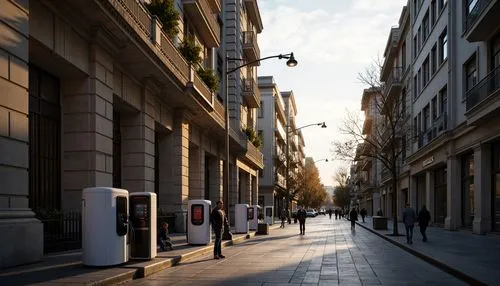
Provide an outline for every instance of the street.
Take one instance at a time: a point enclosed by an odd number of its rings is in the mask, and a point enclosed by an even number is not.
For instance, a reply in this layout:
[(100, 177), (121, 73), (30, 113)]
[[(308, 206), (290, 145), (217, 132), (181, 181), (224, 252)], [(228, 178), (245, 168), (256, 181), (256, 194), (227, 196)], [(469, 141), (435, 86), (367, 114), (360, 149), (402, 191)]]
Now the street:
[[(223, 253), (227, 258), (223, 260), (213, 260), (211, 255), (197, 258), (168, 269), (146, 278), (132, 281), (129, 285), (277, 285), (281, 284), (300, 285), (443, 285), (466, 285), (465, 283), (393, 245), (379, 237), (358, 226), (355, 231), (350, 231), (350, 223), (345, 220), (329, 220), (328, 216), (319, 216), (315, 218), (308, 218), (306, 224), (306, 232), (304, 236), (299, 235), (298, 224), (287, 225), (285, 229), (276, 229), (268, 236), (260, 236), (241, 244), (223, 249)], [(421, 239), (417, 234), (415, 239)]]

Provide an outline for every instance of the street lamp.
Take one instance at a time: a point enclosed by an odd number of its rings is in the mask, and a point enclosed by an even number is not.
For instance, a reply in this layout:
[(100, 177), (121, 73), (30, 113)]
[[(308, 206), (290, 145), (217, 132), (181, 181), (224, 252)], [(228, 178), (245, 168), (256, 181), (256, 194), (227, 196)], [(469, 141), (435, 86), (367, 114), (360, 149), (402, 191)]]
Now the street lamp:
[[(239, 70), (244, 67), (251, 65), (258, 62), (273, 58), (283, 59), (287, 59), (286, 65), (290, 67), (295, 67), (298, 63), (295, 58), (293, 52), (286, 54), (282, 54), (261, 58), (244, 64), (230, 70), (229, 71), (228, 65), (228, 61), (243, 61), (243, 59), (237, 58), (230, 58), (226, 51), (226, 56), (224, 68), (225, 78), (225, 112), (226, 116), (225, 125), (225, 158), (223, 167), (224, 171), (223, 180), (223, 199), (227, 209), (226, 215), (229, 215), (229, 174), (230, 174), (229, 165), (230, 152), (229, 141), (230, 137), (229, 136), (229, 94), (228, 90), (229, 84), (229, 74)], [(228, 240), (232, 239), (232, 235), (227, 227), (225, 229), (223, 236), (223, 240)], [(229, 216), (227, 217), (229, 221)]]
[(317, 162), (323, 161), (328, 162), (328, 159), (320, 159), (315, 161), (314, 160), (313, 164)]
[[(291, 214), (292, 211), (291, 206), (291, 199), (292, 199), (290, 195), (289, 184), (290, 180), (289, 167), (290, 162), (289, 161), (290, 154), (289, 153), (289, 134), (297, 131), (304, 128), (312, 126), (319, 126), (322, 128), (327, 128), (325, 122), (318, 122), (320, 123), (307, 124), (309, 125), (302, 126), (293, 130), (289, 130), (290, 124), (287, 124), (286, 145), (286, 180), (287, 196), (289, 196), (289, 200), (288, 204), (289, 204), (288, 208)], [(289, 225), (291, 222), (291, 220), (289, 216)], [(288, 113), (288, 117), (290, 117), (289, 115)]]

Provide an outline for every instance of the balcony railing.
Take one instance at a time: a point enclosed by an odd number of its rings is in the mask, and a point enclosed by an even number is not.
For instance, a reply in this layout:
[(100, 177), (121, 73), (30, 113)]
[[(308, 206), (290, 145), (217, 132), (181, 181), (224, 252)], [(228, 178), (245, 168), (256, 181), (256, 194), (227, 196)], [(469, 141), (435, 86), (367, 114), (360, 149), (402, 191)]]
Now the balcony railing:
[(257, 108), (260, 107), (260, 91), (257, 84), (252, 75), (248, 74), (250, 75), (248, 77), (243, 79), (242, 86), (242, 91), (247, 103), (249, 107), (253, 108)]
[(192, 14), (193, 23), (197, 28), (200, 32), (200, 36), (209, 47), (218, 47), (220, 44), (220, 27), (217, 21), (217, 14), (214, 13), (211, 6), (207, 0), (182, 0), (186, 13)]
[[(259, 59), (260, 57), (260, 50), (258, 45), (257, 40), (256, 34), (252, 31), (247, 31), (242, 33), (242, 37), (243, 49), (247, 58), (248, 61), (255, 61)], [(258, 62), (253, 65), (259, 65), (260, 63)]]
[(476, 106), (481, 102), (486, 99), (500, 89), (500, 66), (498, 66), (477, 84), (469, 90), (466, 94), (466, 110), (467, 112)]
[[(465, 32), (469, 30), (476, 22), (479, 18), (482, 13), (488, 6), (491, 1), (492, 0), (478, 0), (474, 7), (471, 10), (464, 19), (463, 24), (463, 31)], [(467, 9), (467, 7), (464, 8)]]
[(448, 114), (444, 113), (439, 116), (440, 117), (435, 118), (433, 123), (427, 130), (420, 133), (418, 137), (418, 148), (421, 148), (429, 143), (440, 135), (447, 130), (447, 115)]
[(251, 160), (254, 164), (260, 168), (263, 168), (264, 165), (263, 160), (263, 155), (260, 150), (256, 147), (251, 142), (247, 140), (247, 148), (246, 157)]
[(403, 68), (401, 67), (394, 67), (386, 82), (384, 92), (385, 95), (389, 95), (389, 93), (394, 86), (396, 85), (399, 87), (401, 84), (403, 72)]

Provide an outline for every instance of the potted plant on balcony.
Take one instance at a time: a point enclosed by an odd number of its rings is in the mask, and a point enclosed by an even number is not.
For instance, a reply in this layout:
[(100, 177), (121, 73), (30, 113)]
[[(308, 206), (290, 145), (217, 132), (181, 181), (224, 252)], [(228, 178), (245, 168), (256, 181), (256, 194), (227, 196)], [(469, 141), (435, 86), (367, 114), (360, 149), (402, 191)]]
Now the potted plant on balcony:
[(171, 40), (177, 35), (179, 31), (178, 26), (179, 16), (179, 12), (175, 8), (174, 4), (174, 0), (152, 0), (148, 3), (144, 3), (151, 14), (157, 17), (162, 24), (162, 29)]
[(207, 86), (212, 92), (215, 92), (219, 87), (219, 78), (217, 77), (212, 69), (208, 69), (199, 68), (197, 72), (200, 77)]
[(256, 148), (260, 148), (260, 147), (262, 144), (263, 139), (261, 134), (257, 135), (252, 127), (248, 126), (244, 129), (245, 134), (247, 135), (248, 139)]
[(193, 36), (187, 36), (182, 42), (179, 48), (178, 48), (180, 52), (186, 60), (191, 66), (198, 66), (201, 62), (202, 60), (200, 56), (202, 49), (199, 45), (197, 45)]

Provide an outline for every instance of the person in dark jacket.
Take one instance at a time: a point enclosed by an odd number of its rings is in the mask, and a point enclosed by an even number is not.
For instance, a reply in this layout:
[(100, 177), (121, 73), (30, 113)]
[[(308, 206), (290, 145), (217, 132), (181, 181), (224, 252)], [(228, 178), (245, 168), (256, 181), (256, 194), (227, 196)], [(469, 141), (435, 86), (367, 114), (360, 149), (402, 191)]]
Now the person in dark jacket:
[(224, 205), (222, 201), (217, 201), (216, 206), (212, 211), (211, 216), (211, 221), (213, 230), (215, 234), (214, 251), (214, 259), (222, 259), (226, 257), (221, 253), (222, 234), (225, 227), (228, 227), (227, 217), (224, 211)]
[(427, 210), (425, 205), (423, 205), (422, 208), (419, 213), (417, 218), (420, 229), (420, 233), (421, 233), (423, 238), (423, 242), (427, 242), (426, 230), (428, 226), (431, 219), (431, 216), (429, 211)]
[(335, 218), (337, 220), (339, 212), (338, 209), (336, 209), (334, 210)]
[(280, 215), (281, 221), (280, 229), (281, 228), (285, 228), (285, 223), (287, 219), (288, 215), (287, 209), (283, 208)]
[(307, 215), (307, 213), (305, 209), (304, 209), (302, 205), (297, 211), (297, 214), (296, 214), (298, 221), (299, 219), (300, 230), (300, 234), (303, 235), (305, 234), (305, 223)]
[(413, 209), (409, 204), (407, 204), (405, 209), (403, 212), (403, 222), (405, 226), (406, 230), (407, 242), (409, 244), (413, 244), (413, 233), (414, 225), (417, 219), (416, 213)]
[(362, 218), (362, 222), (365, 223), (365, 218), (367, 215), (367, 210), (364, 208), (362, 208), (360, 212), (360, 214)]
[(350, 211), (349, 216), (351, 223), (351, 230), (354, 230), (355, 228), (355, 220), (356, 222), (358, 218), (358, 214), (355, 209), (356, 208), (352, 208), (351, 213)]

